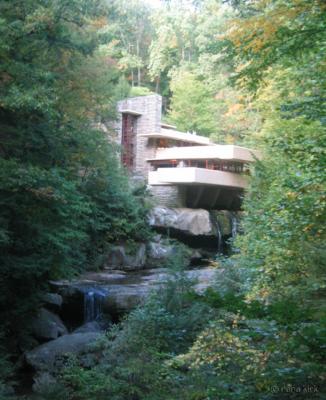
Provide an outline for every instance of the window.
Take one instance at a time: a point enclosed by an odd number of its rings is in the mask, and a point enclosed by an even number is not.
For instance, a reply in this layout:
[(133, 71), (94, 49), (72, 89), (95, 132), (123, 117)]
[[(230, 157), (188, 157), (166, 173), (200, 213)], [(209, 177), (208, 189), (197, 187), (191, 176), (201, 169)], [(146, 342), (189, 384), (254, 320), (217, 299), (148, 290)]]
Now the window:
[(121, 160), (122, 164), (129, 170), (132, 170), (134, 166), (134, 159), (136, 140), (136, 117), (130, 114), (122, 114), (122, 134), (121, 143), (122, 147)]

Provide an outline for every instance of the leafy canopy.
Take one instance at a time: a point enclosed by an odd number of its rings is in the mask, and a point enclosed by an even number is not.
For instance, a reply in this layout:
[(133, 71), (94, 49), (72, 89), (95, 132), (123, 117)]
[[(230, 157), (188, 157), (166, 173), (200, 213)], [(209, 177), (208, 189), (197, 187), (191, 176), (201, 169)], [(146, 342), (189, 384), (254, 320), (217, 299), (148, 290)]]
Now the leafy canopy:
[(108, 124), (115, 115), (116, 89), (120, 72), (108, 62), (105, 8), (102, 2), (90, 0), (56, 1), (35, 0), (19, 1), (0, 1), (0, 143), (0, 222), (0, 263), (1, 267), (0, 296), (1, 317), (3, 322), (1, 330), (7, 338), (14, 339), (23, 332), (27, 320), (36, 308), (41, 291), (46, 287), (48, 280), (74, 274), (91, 264), (95, 265), (109, 242), (130, 238), (142, 240), (149, 234), (144, 222), (146, 209), (134, 194), (117, 163), (113, 135)]

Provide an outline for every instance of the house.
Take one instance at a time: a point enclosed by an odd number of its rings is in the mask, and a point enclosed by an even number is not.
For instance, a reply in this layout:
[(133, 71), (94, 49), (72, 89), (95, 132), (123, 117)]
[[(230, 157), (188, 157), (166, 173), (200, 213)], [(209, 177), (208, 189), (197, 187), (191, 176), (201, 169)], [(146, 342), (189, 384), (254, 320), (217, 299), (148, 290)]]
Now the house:
[(118, 102), (119, 120), (117, 124), (118, 140), (121, 147), (121, 162), (129, 171), (135, 179), (141, 179), (145, 181), (158, 204), (171, 207), (181, 207), (232, 210), (240, 210), (244, 191), (247, 186), (249, 169), (248, 165), (256, 160), (258, 153), (245, 147), (230, 145), (222, 145), (211, 142), (209, 138), (192, 133), (178, 132), (175, 127), (162, 122), (162, 97), (156, 94), (131, 98)]

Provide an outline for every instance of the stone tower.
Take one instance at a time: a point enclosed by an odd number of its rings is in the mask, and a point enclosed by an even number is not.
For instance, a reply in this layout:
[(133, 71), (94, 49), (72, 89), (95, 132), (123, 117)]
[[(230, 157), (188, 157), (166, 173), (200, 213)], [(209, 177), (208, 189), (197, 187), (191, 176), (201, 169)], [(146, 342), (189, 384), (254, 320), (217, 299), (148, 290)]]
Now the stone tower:
[(118, 124), (118, 142), (122, 145), (121, 154), (121, 160), (123, 164), (136, 179), (143, 179), (147, 181), (148, 173), (150, 166), (146, 160), (155, 157), (155, 147), (153, 141), (138, 135), (143, 134), (152, 134), (156, 132), (160, 132), (161, 127), (162, 105), (162, 96), (156, 94), (130, 98), (120, 101), (118, 104), (119, 119)]

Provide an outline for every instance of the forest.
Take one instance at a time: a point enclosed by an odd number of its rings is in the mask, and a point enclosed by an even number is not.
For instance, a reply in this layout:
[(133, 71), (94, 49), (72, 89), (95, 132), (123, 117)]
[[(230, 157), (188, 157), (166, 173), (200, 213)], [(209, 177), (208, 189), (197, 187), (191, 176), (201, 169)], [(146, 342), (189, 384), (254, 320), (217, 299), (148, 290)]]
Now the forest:
[[(0, 399), (53, 400), (240, 400), (325, 399), (326, 291), (325, 267), (326, 175), (326, 3), (320, 0), (0, 0)], [(219, 273), (204, 294), (194, 291), (195, 282), (185, 274), (183, 251), (167, 262), (170, 274), (164, 285), (152, 293), (146, 301), (107, 329), (90, 354), (64, 357), (58, 370), (41, 374), (34, 380), (33, 391), (24, 389), (24, 354), (37, 345), (31, 334), (31, 324), (48, 291), (50, 281), (76, 277), (84, 271), (100, 271), (109, 245), (122, 242), (147, 242), (155, 234), (146, 221), (151, 202), (145, 187), (133, 184), (117, 157), (118, 147), (114, 140), (113, 124), (117, 117), (116, 103), (123, 98), (159, 93), (163, 98), (164, 122), (175, 125), (180, 131), (196, 132), (218, 143), (241, 145), (259, 149), (263, 157), (251, 168), (250, 184), (243, 202), (242, 234), (232, 243), (233, 253), (227, 256), (216, 256), (212, 262)]]

